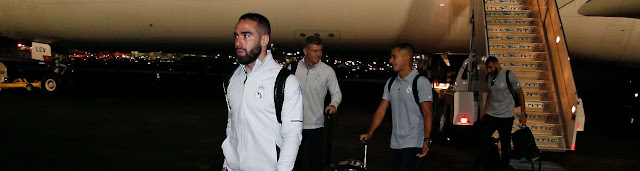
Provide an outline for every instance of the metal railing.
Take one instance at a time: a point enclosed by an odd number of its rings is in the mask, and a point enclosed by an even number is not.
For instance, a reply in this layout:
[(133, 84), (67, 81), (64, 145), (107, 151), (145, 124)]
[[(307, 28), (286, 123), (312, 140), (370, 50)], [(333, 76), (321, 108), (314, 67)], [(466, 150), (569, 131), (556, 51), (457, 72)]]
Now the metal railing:
[(540, 18), (543, 32), (546, 37), (547, 54), (551, 65), (551, 73), (554, 79), (556, 92), (556, 96), (558, 99), (558, 105), (559, 113), (565, 137), (565, 148), (569, 149), (573, 149), (576, 138), (576, 128), (573, 114), (570, 107), (577, 105), (577, 93), (570, 63), (568, 47), (566, 41), (564, 32), (556, 0), (537, 0), (537, 4), (540, 14)]

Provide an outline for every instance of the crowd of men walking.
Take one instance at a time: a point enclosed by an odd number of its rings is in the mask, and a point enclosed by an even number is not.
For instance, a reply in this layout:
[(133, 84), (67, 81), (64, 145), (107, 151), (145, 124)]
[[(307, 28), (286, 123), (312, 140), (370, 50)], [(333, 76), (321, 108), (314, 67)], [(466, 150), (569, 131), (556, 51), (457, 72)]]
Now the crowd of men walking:
[[(322, 164), (322, 157), (325, 119), (324, 114), (335, 115), (342, 100), (342, 94), (334, 70), (321, 61), (323, 54), (322, 40), (314, 35), (305, 39), (304, 59), (283, 68), (275, 60), (267, 48), (271, 37), (271, 29), (269, 20), (260, 14), (248, 13), (240, 16), (234, 31), (236, 53), (239, 64), (224, 87), (228, 106), (228, 117), (226, 129), (226, 138), (222, 144), (225, 159), (222, 166), (222, 170), (234, 171), (275, 170), (281, 171), (296, 170), (323, 170), (327, 164)], [(370, 140), (374, 133), (385, 117), (387, 109), (391, 107), (392, 128), (390, 164), (398, 171), (416, 170), (420, 159), (428, 154), (431, 142), (432, 118), (432, 102), (434, 97), (430, 81), (413, 66), (414, 47), (406, 42), (391, 47), (390, 62), (397, 75), (387, 80), (381, 102), (373, 116), (369, 130), (358, 137), (362, 141)], [(511, 126), (514, 120), (513, 109), (515, 104), (505, 80), (510, 80), (510, 84), (516, 92), (523, 94), (516, 76), (501, 69), (496, 57), (489, 57), (486, 64), (491, 76), (487, 103), (480, 114), (483, 127), (482, 136), (488, 138), (497, 129), (502, 143), (503, 164), (497, 169), (504, 170), (508, 166), (504, 162), (508, 162)], [(525, 105), (521, 104), (523, 116), (519, 121), (526, 124)], [(331, 97), (329, 105), (323, 104), (328, 91)], [(520, 95), (520, 103), (524, 103), (524, 96)]]

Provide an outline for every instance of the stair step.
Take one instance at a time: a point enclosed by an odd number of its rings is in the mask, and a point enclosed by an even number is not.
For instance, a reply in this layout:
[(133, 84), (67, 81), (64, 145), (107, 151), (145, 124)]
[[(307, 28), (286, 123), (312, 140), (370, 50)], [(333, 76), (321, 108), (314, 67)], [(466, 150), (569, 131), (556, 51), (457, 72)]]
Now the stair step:
[(545, 44), (543, 43), (495, 43), (489, 42), (489, 47), (490, 51), (496, 50), (507, 51), (505, 50), (512, 51), (517, 51), (536, 52), (544, 52), (545, 50)]
[[(557, 124), (552, 124), (537, 122), (533, 122), (529, 120), (527, 120), (527, 126), (531, 131), (534, 136), (538, 135), (541, 136), (547, 136), (560, 135), (561, 133), (561, 125)], [(514, 132), (520, 129), (520, 124), (517, 117), (516, 119), (515, 117), (511, 132), (513, 133)], [(497, 131), (495, 131), (493, 136), (495, 137), (499, 137), (499, 135)]]
[(523, 5), (525, 4), (529, 4), (532, 2), (529, 0), (485, 0), (485, 4), (517, 4)]
[(556, 112), (557, 104), (557, 102), (551, 101), (526, 101), (525, 103), (527, 111), (536, 112), (547, 112), (552, 113)]
[(493, 50), (490, 52), (490, 56), (492, 56), (496, 57), (501, 61), (506, 59), (510, 60), (529, 61), (546, 61), (547, 52), (523, 52), (505, 51)]
[(540, 80), (524, 78), (519, 78), (519, 81), (523, 89), (540, 90), (548, 90), (545, 88), (547, 88), (551, 87), (551, 83), (547, 80)]
[[(546, 122), (546, 120), (541, 120), (527, 119), (527, 126), (532, 127), (532, 126), (536, 126), (535, 130), (536, 129), (540, 129), (540, 127), (548, 126), (550, 127), (552, 126), (557, 127), (561, 125), (560, 123), (554, 121), (550, 122)], [(516, 117), (516, 121), (520, 116), (519, 112), (517, 115), (513, 115)], [(514, 122), (514, 126), (518, 126), (519, 124), (519, 122), (515, 123)]]
[[(518, 78), (522, 85), (522, 80), (550, 80), (551, 77), (547, 71), (535, 71), (529, 70), (527, 71), (514, 71), (514, 72)], [(543, 90), (542, 88), (541, 90)]]
[[(528, 116), (527, 117), (527, 122), (539, 122), (546, 123), (555, 124), (559, 123), (559, 116), (557, 113), (537, 112), (527, 112)], [(514, 116), (517, 118), (521, 117), (520, 116), (520, 109), (518, 108), (514, 108)]]
[(485, 7), (485, 11), (530, 11), (532, 10), (530, 5), (524, 4), (497, 4), (493, 3), (495, 4), (486, 4)]
[(514, 71), (533, 70), (542, 70), (546, 71), (547, 70), (549, 66), (548, 62), (544, 61), (529, 61), (525, 62), (521, 61), (500, 61), (500, 66), (506, 69)]
[(556, 148), (561, 147), (561, 143), (562, 145), (564, 141), (562, 136), (552, 135), (534, 135), (534, 140), (536, 141), (536, 145), (540, 148), (541, 146), (544, 147), (549, 147), (553, 148), (554, 147)]
[(545, 101), (550, 101), (554, 99), (555, 98), (554, 91), (542, 90), (523, 90), (524, 92), (525, 100)]
[(539, 30), (537, 26), (522, 26), (504, 25), (491, 25), (487, 26), (487, 32), (490, 33), (496, 32), (504, 34), (514, 33), (519, 34), (535, 34), (539, 32)]
[(538, 43), (542, 42), (541, 36), (537, 34), (516, 34), (501, 33), (491, 32), (487, 38), (489, 42), (515, 42), (534, 43)]
[(541, 151), (548, 152), (565, 152), (569, 150), (569, 149), (564, 148), (555, 146), (555, 147), (538, 146), (538, 147)]
[[(534, 135), (560, 135), (561, 127), (557, 124), (546, 124), (542, 123), (536, 124), (532, 122), (527, 121), (527, 125), (530, 129)], [(514, 122), (513, 129), (512, 127), (512, 132), (514, 132), (520, 128), (518, 128), (519, 122), (517, 119)]]
[(520, 18), (532, 18), (537, 17), (537, 12), (527, 10), (525, 11), (485, 11), (486, 16), (487, 18), (498, 17)]
[(487, 18), (487, 25), (522, 25), (537, 26), (539, 22), (539, 20), (535, 18)]
[[(554, 135), (535, 135), (534, 133), (534, 139), (536, 142), (537, 147), (541, 149), (559, 149), (563, 143), (564, 140), (562, 136)], [(498, 139), (499, 135), (497, 131), (491, 136)]]

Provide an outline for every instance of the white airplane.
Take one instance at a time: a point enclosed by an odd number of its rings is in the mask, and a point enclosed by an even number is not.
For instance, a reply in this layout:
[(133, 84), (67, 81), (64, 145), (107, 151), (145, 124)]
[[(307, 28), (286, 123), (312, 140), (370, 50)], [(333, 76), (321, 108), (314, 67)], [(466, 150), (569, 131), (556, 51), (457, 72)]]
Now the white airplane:
[[(470, 0), (431, 0), (427, 1), (411, 0), (352, 0), (348, 1), (330, 0), (320, 2), (291, 0), (271, 1), (242, 0), (238, 1), (216, 0), (135, 0), (131, 1), (115, 0), (6, 0), (0, 2), (0, 35), (46, 43), (57, 43), (79, 46), (103, 45), (112, 43), (130, 47), (169, 46), (190, 45), (204, 49), (232, 48), (233, 37), (231, 33), (239, 16), (248, 12), (261, 13), (270, 19), (273, 31), (272, 43), (285, 47), (300, 48), (304, 37), (318, 33), (326, 42), (327, 50), (357, 52), (387, 53), (389, 47), (398, 42), (412, 42), (422, 53), (443, 52), (467, 52), (469, 47), (471, 25), (469, 22)], [(640, 60), (637, 56), (640, 52), (640, 21), (636, 19), (639, 15), (640, 2), (629, 0), (591, 0), (557, 0), (571, 57), (639, 64)], [(635, 18), (589, 17), (581, 15), (579, 11), (586, 15), (621, 16)]]

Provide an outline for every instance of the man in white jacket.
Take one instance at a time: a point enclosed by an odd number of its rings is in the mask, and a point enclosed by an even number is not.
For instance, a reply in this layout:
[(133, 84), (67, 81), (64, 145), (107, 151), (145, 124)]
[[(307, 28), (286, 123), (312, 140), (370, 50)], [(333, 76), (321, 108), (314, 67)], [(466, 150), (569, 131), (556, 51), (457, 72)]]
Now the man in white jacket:
[(229, 82), (227, 92), (227, 101), (229, 110), (226, 131), (227, 136), (222, 145), (223, 152), (225, 157), (222, 170), (237, 171), (289, 171), (293, 168), (300, 143), (303, 118), (302, 113), (302, 91), (296, 77), (290, 74), (286, 80), (283, 103), (281, 113), (281, 124), (277, 119), (274, 98), (274, 87), (277, 76), (282, 67), (274, 60), (267, 48), (270, 37), (270, 23), (263, 15), (253, 13), (249, 13), (240, 17), (234, 32), (237, 60), (241, 65), (234, 72)]
[[(298, 161), (297, 167), (301, 167), (301, 170), (308, 171), (319, 171), (323, 170), (322, 163), (322, 159), (324, 131), (324, 113), (335, 114), (342, 99), (342, 95), (335, 72), (332, 68), (321, 61), (323, 54), (323, 48), (322, 41), (319, 37), (311, 36), (305, 40), (305, 47), (303, 51), (305, 55), (304, 59), (295, 66), (290, 66), (290, 69), (296, 68), (295, 71), (296, 78), (300, 81), (303, 91), (304, 116), (303, 131), (302, 133), (303, 137), (300, 156), (302, 161)], [(325, 107), (324, 101), (328, 90), (331, 96), (331, 101), (329, 105)]]

